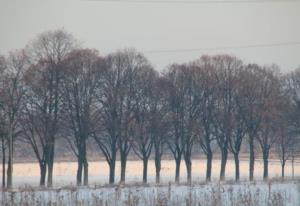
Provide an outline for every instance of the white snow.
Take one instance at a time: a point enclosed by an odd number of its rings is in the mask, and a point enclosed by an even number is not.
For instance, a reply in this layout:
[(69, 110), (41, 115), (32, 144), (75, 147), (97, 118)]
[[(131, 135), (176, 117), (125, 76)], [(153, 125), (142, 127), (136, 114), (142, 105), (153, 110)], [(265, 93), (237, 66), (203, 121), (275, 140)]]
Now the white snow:
[(127, 186), (122, 188), (122, 186), (93, 188), (89, 187), (71, 188), (60, 188), (48, 190), (37, 189), (33, 190), (27, 189), (11, 191), (2, 191), (0, 198), (2, 205), (28, 205), (32, 206), (69, 205), (76, 205), (125, 206), (129, 205), (142, 206), (151, 206), (155, 205), (178, 206), (184, 205), (191, 206), (236, 206), (241, 205), (252, 206), (296, 206), (300, 205), (299, 194), (300, 183), (296, 182), (259, 182), (255, 183), (245, 182), (240, 183), (215, 183), (191, 185), (138, 186)]

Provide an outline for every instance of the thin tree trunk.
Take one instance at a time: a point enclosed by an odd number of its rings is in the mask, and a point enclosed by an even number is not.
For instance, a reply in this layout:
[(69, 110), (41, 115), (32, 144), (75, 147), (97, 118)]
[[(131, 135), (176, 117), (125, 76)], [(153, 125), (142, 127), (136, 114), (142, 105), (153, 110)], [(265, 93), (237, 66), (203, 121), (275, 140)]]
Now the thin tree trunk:
[(282, 179), (284, 180), (285, 176), (285, 160), (283, 160), (281, 167), (282, 173), (281, 171), (282, 175)]
[(206, 155), (207, 157), (207, 164), (206, 175), (206, 179), (207, 181), (211, 181), (212, 164), (213, 155), (211, 151), (209, 150)]
[(41, 187), (45, 186), (46, 174), (47, 168), (45, 163), (40, 163), (40, 185)]
[(178, 183), (179, 183), (180, 173), (180, 167), (181, 161), (181, 157), (177, 157), (179, 158), (175, 159), (176, 166), (175, 173), (175, 182)]
[(82, 147), (82, 160), (84, 172), (83, 175), (83, 182), (84, 186), (87, 186), (88, 184), (88, 163), (86, 149), (86, 139), (88, 138), (84, 138), (83, 140)]
[(4, 139), (2, 139), (2, 176), (3, 174), (2, 179), (2, 187), (5, 188), (6, 184), (6, 174), (5, 176), (6, 170), (6, 159), (5, 146)]
[(143, 164), (143, 183), (147, 183), (147, 177), (148, 163), (148, 158), (146, 157), (144, 157)]
[(264, 168), (263, 173), (263, 179), (266, 180), (268, 179), (268, 151), (264, 151), (263, 154), (263, 164)]
[(125, 182), (126, 167), (127, 157), (124, 153), (123, 155), (121, 151), (121, 158), (120, 156), (121, 160), (121, 176), (120, 180), (121, 182)]
[(192, 165), (191, 156), (189, 152), (185, 154), (184, 157), (185, 162), (186, 166), (187, 174), (187, 182), (190, 183), (191, 183), (192, 173)]
[(160, 177), (161, 163), (161, 159), (160, 155), (156, 154), (155, 157), (155, 162), (156, 176), (156, 183), (160, 183)]
[(48, 162), (47, 160), (48, 168), (48, 176), (47, 185), (48, 187), (52, 187), (53, 185), (53, 172), (54, 156), (54, 144), (50, 145), (49, 144), (49, 148), (48, 153), (49, 151), (48, 158)]
[(7, 186), (8, 188), (12, 188), (12, 181), (13, 165), (13, 144), (12, 129), (10, 129), (9, 143), (8, 147), (9, 145), (8, 156), (8, 160), (7, 177)]
[(238, 153), (234, 153), (235, 165), (235, 180), (238, 181), (240, 180), (240, 169), (239, 162), (240, 164), (239, 159), (239, 154)]
[(79, 158), (78, 156), (78, 165), (76, 179), (77, 186), (81, 186), (82, 182), (82, 177), (83, 163), (80, 156)]
[(292, 178), (294, 181), (294, 153), (292, 156)]
[(85, 157), (84, 166), (84, 177), (83, 182), (84, 180), (84, 186), (87, 186), (88, 184), (88, 162), (86, 158)]
[(228, 153), (227, 149), (226, 149), (222, 151), (221, 154), (221, 166), (220, 175), (220, 179), (221, 181), (225, 180), (225, 173), (226, 169), (227, 157)]
[(192, 164), (191, 160), (187, 160), (186, 162), (185, 160), (187, 172), (187, 182), (190, 183), (191, 183), (192, 173), (191, 174), (192, 170)]
[(109, 163), (108, 161), (109, 167), (109, 184), (114, 184), (115, 182), (115, 172), (116, 156), (116, 152), (117, 152), (115, 148), (115, 147), (112, 148), (111, 159)]
[(255, 161), (254, 146), (254, 138), (252, 135), (249, 139), (249, 147), (250, 151), (249, 164), (249, 180), (252, 181), (254, 180), (254, 167)]

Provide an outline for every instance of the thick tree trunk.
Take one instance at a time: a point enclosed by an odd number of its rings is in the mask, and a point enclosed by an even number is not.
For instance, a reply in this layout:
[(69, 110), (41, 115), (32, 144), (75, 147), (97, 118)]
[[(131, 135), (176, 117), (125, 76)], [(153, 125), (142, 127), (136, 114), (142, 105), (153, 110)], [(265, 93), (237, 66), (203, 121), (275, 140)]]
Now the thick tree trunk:
[(125, 182), (126, 167), (127, 160), (127, 156), (121, 152), (121, 158), (120, 156), (121, 160), (121, 175), (120, 182)]
[(148, 158), (144, 157), (143, 164), (143, 183), (147, 183), (147, 177), (148, 163)]
[(160, 155), (157, 155), (156, 153), (155, 158), (155, 162), (156, 176), (156, 183), (160, 183), (160, 177), (161, 163), (161, 159)]
[(82, 161), (80, 157), (78, 157), (78, 165), (76, 178), (76, 182), (77, 186), (81, 186), (82, 182), (82, 177), (83, 165)]
[(223, 150), (222, 149), (221, 156), (221, 164), (220, 175), (220, 179), (221, 181), (225, 180), (225, 173), (226, 169), (227, 157), (228, 153), (227, 149)]
[(180, 175), (180, 171), (181, 157), (177, 157), (179, 158), (175, 159), (176, 166), (175, 173), (175, 182), (178, 183), (179, 183)]
[(249, 148), (250, 152), (249, 163), (249, 180), (252, 181), (254, 180), (254, 167), (255, 161), (254, 146), (254, 138), (252, 135), (249, 139)]
[(52, 145), (49, 145), (48, 156), (48, 162), (47, 160), (48, 168), (48, 174), (47, 185), (48, 187), (52, 187), (53, 185), (53, 173), (54, 157), (54, 144), (50, 144)]
[(235, 167), (235, 180), (238, 181), (240, 180), (240, 169), (239, 162), (240, 164), (239, 159), (239, 154), (238, 153), (234, 153)]
[(47, 168), (45, 163), (40, 163), (40, 186), (43, 187), (45, 186), (46, 176), (46, 174)]
[(268, 151), (264, 151), (263, 154), (263, 164), (264, 168), (263, 173), (263, 179), (266, 180), (268, 179)]
[(211, 151), (209, 150), (206, 155), (207, 157), (207, 164), (206, 175), (206, 179), (207, 181), (211, 181), (212, 164), (213, 155)]
[(6, 160), (5, 145), (4, 140), (2, 140), (2, 187), (5, 188), (6, 184), (6, 174), (5, 176), (6, 170)]

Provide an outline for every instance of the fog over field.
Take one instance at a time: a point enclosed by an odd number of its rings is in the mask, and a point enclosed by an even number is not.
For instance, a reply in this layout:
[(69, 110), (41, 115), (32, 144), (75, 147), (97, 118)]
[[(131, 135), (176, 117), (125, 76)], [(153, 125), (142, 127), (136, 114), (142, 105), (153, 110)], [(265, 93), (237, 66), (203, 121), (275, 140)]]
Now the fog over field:
[[(40, 173), (38, 164), (34, 163), (16, 163), (14, 166), (14, 185), (21, 188), (28, 187), (37, 187), (39, 184), (39, 177)], [(77, 162), (58, 162), (54, 164), (54, 186), (56, 187), (76, 185)], [(90, 168), (89, 177), (90, 186), (97, 185), (99, 186), (108, 184), (108, 179), (109, 169), (107, 163), (103, 161), (92, 161), (88, 163)], [(126, 182), (128, 185), (142, 182), (142, 172), (143, 166), (141, 161), (130, 160), (127, 164), (126, 171)], [(175, 172), (175, 162), (172, 160), (162, 160), (161, 177), (161, 182), (165, 184), (170, 182), (174, 184)], [(201, 183), (205, 181), (206, 163), (205, 160), (193, 159), (192, 174), (192, 181), (195, 183)], [(281, 166), (279, 160), (270, 160), (269, 171), (270, 169), (269, 179), (280, 179), (281, 173)], [(241, 180), (244, 181), (248, 179), (249, 167), (248, 160), (241, 160), (240, 166), (241, 172)], [(151, 184), (155, 183), (155, 166), (153, 160), (149, 160), (148, 173), (148, 182)], [(226, 180), (230, 181), (234, 180), (234, 160), (228, 160), (226, 174)], [(262, 160), (257, 160), (255, 164), (255, 180), (262, 180), (263, 168)], [(219, 181), (220, 160), (214, 160), (213, 163), (212, 175), (213, 181)], [(287, 179), (292, 179), (292, 165), (290, 161), (286, 164), (286, 175)], [(186, 170), (184, 165), (182, 165), (180, 173), (181, 173), (180, 182), (185, 183), (187, 182), (186, 177)], [(300, 163), (296, 161), (294, 169), (296, 179), (300, 178)], [(116, 165), (116, 183), (118, 183), (120, 179), (120, 162), (118, 161)]]

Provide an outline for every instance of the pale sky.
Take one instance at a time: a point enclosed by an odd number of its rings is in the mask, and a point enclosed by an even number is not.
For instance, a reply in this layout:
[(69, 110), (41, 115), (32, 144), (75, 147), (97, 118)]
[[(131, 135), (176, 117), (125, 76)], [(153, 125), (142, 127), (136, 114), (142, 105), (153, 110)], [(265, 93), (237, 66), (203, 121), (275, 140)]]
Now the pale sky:
[[(130, 2), (106, 2), (94, 0), (54, 0), (50, 1), (32, 0), (0, 0), (0, 53), (5, 55), (8, 51), (22, 48), (39, 33), (49, 30), (63, 28), (81, 41), (84, 47), (95, 48), (105, 55), (118, 49), (133, 47), (139, 51), (144, 52), (146, 56), (159, 71), (172, 62), (183, 62), (193, 60), (204, 54), (212, 54), (227, 53), (238, 56), (247, 63), (271, 64), (276, 62), (284, 72), (293, 70), (300, 65), (300, 1), (275, 2), (267, 1), (252, 3), (159, 3), (146, 2), (142, 3)], [(257, 45), (282, 44), (280, 43), (291, 43), (293, 44), (270, 47), (230, 48)], [(156, 52), (162, 50), (172, 50), (168, 52)], [(195, 50), (193, 51), (181, 51), (183, 50)]]

